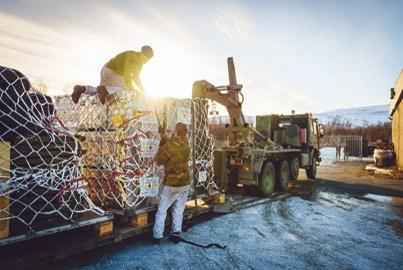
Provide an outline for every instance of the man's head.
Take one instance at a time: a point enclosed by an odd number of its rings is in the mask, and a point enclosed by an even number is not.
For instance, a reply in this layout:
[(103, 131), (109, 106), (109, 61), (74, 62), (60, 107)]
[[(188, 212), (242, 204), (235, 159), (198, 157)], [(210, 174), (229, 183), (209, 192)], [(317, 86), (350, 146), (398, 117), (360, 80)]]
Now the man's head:
[(178, 122), (175, 127), (175, 131), (178, 137), (179, 136), (186, 136), (187, 132), (187, 128), (186, 124), (179, 122)]
[(154, 56), (153, 50), (150, 46), (146, 45), (141, 48), (141, 53), (143, 54), (144, 58), (144, 62), (146, 62)]

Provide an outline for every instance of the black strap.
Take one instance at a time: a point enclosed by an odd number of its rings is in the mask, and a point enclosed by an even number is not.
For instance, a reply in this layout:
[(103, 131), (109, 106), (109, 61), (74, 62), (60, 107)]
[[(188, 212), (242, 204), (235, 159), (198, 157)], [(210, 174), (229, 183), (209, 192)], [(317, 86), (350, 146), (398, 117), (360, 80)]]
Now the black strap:
[(226, 247), (228, 246), (223, 246), (217, 243), (211, 243), (207, 245), (203, 245), (198, 243), (187, 240), (179, 236), (180, 242), (182, 242), (199, 247), (204, 248), (216, 247), (222, 249), (228, 248)]

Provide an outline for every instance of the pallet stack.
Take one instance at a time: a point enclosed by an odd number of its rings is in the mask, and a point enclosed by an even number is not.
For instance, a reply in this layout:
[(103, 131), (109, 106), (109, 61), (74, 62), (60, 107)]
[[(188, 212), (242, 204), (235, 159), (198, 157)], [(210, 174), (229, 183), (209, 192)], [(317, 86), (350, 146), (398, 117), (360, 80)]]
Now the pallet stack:
[[(92, 200), (102, 207), (121, 215), (133, 215), (135, 220), (140, 213), (154, 209), (158, 201), (157, 195), (163, 176), (163, 168), (155, 164), (154, 158), (157, 151), (160, 139), (158, 131), (158, 125), (165, 125), (168, 136), (174, 131), (177, 122), (183, 122), (189, 126), (189, 132), (188, 136), (192, 151), (191, 160), (189, 166), (194, 184), (191, 189), (197, 189), (196, 194), (205, 196), (215, 189), (212, 157), (213, 145), (208, 133), (208, 105), (206, 100), (198, 100), (166, 98), (155, 99), (133, 92), (124, 91), (109, 96), (105, 105), (101, 105), (97, 97), (82, 95), (78, 105), (73, 104), (68, 96), (56, 97), (56, 108), (60, 119), (66, 123), (71, 123), (72, 130), (86, 139), (80, 143), (85, 153), (80, 159), (81, 171), (89, 185)], [(197, 129), (191, 129), (192, 125), (197, 125)], [(134, 221), (129, 223), (138, 224)]]
[(55, 109), (51, 98), (32, 89), (28, 79), (20, 71), (0, 66), (0, 219), (0, 239), (24, 234), (46, 228), (50, 228), (78, 220), (80, 215), (87, 212), (101, 215), (105, 212), (93, 205), (85, 191), (85, 183), (81, 181), (76, 158), (81, 154), (79, 145), (76, 138), (71, 134), (66, 133), (64, 128), (54, 122), (55, 116)]

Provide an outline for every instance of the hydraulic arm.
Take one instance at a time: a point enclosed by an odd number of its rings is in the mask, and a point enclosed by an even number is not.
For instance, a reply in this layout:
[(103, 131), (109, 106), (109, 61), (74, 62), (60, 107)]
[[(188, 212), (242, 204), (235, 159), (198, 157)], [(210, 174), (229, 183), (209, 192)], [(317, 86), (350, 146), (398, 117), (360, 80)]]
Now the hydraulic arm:
[(195, 81), (193, 85), (192, 96), (194, 98), (206, 98), (217, 102), (226, 107), (231, 122), (226, 126), (229, 130), (229, 140), (230, 146), (237, 146), (241, 144), (255, 145), (254, 135), (264, 138), (265, 144), (268, 145), (274, 145), (274, 143), (258, 132), (246, 122), (242, 110), (242, 105), (244, 98), (241, 92), (242, 85), (237, 83), (234, 62), (232, 57), (228, 57), (227, 61), (229, 81), (229, 85), (223, 86), (217, 86), (217, 87), (205, 80)]

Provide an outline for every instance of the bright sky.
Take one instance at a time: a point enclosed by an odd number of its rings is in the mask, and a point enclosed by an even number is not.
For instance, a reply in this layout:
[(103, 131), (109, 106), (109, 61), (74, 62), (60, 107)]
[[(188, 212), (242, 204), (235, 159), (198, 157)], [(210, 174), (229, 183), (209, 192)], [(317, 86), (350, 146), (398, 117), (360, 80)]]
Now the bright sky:
[(227, 84), (226, 57), (234, 56), (238, 82), (244, 85), (243, 92), (245, 96), (244, 110), (247, 115), (271, 113), (288, 113), (294, 108), (297, 113), (326, 111), (332, 109), (389, 103), (389, 91), (403, 66), (403, 26), (401, 17), (403, 12), (403, 1), (396, 0), (374, 1), (224, 1), (115, 1), (76, 0), (64, 1), (42, 0), (31, 1), (1, 0), (0, 5), (0, 65), (17, 68), (29, 77), (31, 81), (44, 80), (54, 94), (63, 94), (75, 84), (99, 84), (99, 71), (104, 63), (119, 52), (126, 50), (139, 50), (143, 44), (152, 45), (156, 56), (146, 64), (141, 75), (144, 86), (152, 95), (182, 97), (190, 97), (192, 82), (203, 78), (216, 85)]

